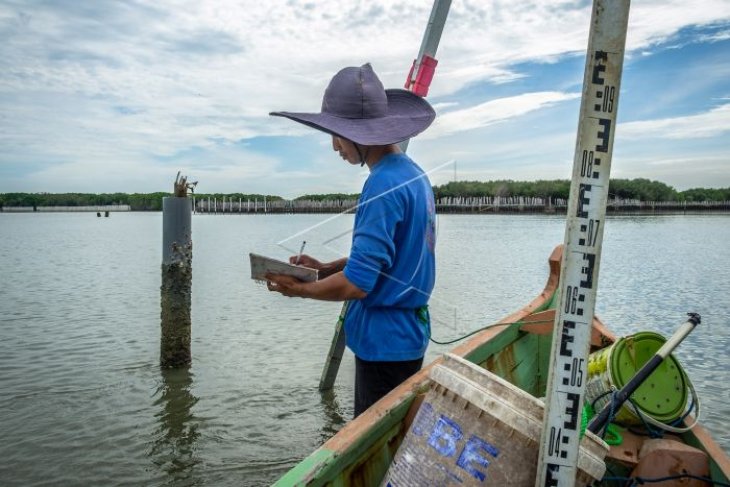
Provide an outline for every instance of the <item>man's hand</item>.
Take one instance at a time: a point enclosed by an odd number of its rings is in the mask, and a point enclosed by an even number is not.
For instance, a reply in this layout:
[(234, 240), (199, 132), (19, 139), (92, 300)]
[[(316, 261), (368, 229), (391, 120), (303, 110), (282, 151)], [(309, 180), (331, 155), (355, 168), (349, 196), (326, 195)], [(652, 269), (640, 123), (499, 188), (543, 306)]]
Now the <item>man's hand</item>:
[(319, 270), (323, 267), (322, 263), (316, 259), (306, 254), (302, 254), (301, 256), (296, 255), (289, 258), (289, 263), (306, 267), (314, 269)]
[(292, 297), (300, 297), (331, 301), (340, 301), (354, 299), (363, 299), (368, 295), (353, 284), (345, 277), (343, 272), (338, 272), (324, 279), (311, 282), (303, 282), (291, 276), (276, 274), (266, 274), (267, 286), (270, 291), (277, 292), (285, 296)]
[(301, 287), (303, 282), (291, 276), (279, 274), (266, 274), (265, 276), (267, 280), (267, 286), (270, 291), (278, 292), (285, 296), (292, 297), (301, 296)]
[[(300, 256), (291, 256), (289, 259), (289, 263), (298, 265), (318, 270), (319, 274), (319, 280), (323, 279), (343, 270), (347, 262), (347, 257), (344, 257), (331, 262), (322, 262), (306, 254)], [(297, 264), (297, 257), (299, 257), (299, 260)]]

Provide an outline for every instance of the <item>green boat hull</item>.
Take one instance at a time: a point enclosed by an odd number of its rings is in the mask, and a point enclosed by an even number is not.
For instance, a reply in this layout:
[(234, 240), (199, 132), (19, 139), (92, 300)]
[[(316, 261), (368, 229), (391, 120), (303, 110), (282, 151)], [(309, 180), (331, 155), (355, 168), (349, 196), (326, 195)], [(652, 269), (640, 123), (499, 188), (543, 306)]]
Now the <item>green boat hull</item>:
[[(299, 486), (366, 487), (379, 485), (386, 473), (430, 384), (429, 369), (442, 359), (438, 359), (405, 382), (360, 416), (349, 423), (332, 438), (288, 472), (273, 485), (280, 487)], [(550, 257), (550, 274), (543, 292), (526, 306), (452, 350), (453, 353), (483, 367), (536, 397), (544, 396), (547, 382), (556, 292), (558, 287), (561, 247), (557, 247)], [(710, 475), (714, 482), (730, 483), (730, 460), (705, 429), (699, 425), (679, 438), (686, 444), (706, 452), (710, 462)], [(631, 470), (626, 461), (633, 455), (638, 455), (640, 444), (627, 446), (605, 460), (613, 476), (628, 476)], [(601, 349), (616, 339), (599, 320), (595, 318), (591, 338), (592, 349)], [(606, 486), (616, 482), (605, 482)]]

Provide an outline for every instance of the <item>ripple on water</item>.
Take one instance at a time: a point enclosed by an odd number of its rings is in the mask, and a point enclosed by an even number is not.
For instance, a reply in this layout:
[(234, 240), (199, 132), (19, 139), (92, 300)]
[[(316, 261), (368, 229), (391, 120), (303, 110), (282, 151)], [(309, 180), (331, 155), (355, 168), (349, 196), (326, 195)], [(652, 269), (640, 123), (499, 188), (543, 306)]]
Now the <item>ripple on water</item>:
[[(14, 219), (0, 213), (0, 274), (4, 279), (0, 295), (0, 411), (0, 469), (4, 485), (231, 485), (266, 486), (333, 435), (351, 418), (354, 368), (351, 352), (345, 355), (334, 392), (322, 396), (316, 388), (341, 305), (283, 298), (248, 280), (246, 252), (254, 251), (282, 257), (287, 254), (274, 243), (322, 219), (316, 215), (194, 218), (192, 367), (170, 372), (159, 368), (160, 215), (135, 213), (100, 220), (83, 215), (25, 215)], [(701, 312), (704, 322), (675, 352), (700, 392), (704, 408), (703, 421), (723, 447), (729, 450), (730, 389), (726, 388), (730, 359), (726, 351), (730, 330), (730, 221), (727, 217), (609, 219), (606, 226), (597, 313), (620, 335), (648, 329), (670, 335), (688, 311)], [(439, 275), (431, 304), (434, 338), (451, 339), (495, 321), (521, 307), (541, 291), (547, 276), (547, 256), (564, 234), (564, 221), (559, 217), (466, 216), (440, 216), (437, 254)], [(312, 255), (332, 255), (317, 231), (306, 237)], [(332, 236), (344, 232), (352, 223), (351, 214), (331, 228)], [(451, 348), (431, 345), (427, 360)]]

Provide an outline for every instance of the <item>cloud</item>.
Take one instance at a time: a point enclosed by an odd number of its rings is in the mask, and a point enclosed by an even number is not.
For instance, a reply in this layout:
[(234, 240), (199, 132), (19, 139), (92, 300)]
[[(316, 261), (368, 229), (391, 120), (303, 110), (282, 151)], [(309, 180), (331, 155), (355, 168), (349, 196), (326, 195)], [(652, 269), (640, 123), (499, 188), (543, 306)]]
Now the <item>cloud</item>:
[(572, 100), (580, 97), (580, 93), (542, 92), (537, 92), (489, 101), (466, 109), (451, 111), (439, 116), (433, 126), (420, 138), (427, 139), (449, 136), (459, 132), (472, 130), (508, 120), (555, 104), (564, 101)]
[(723, 30), (721, 31), (706, 35), (702, 35), (698, 37), (698, 42), (718, 42), (728, 40), (730, 39), (730, 30)]
[[(6, 0), (0, 4), (0, 168), (0, 192), (22, 187), (40, 191), (91, 190), (101, 186), (135, 192), (134, 179), (105, 179), (104, 174), (110, 163), (124, 173), (140, 175), (140, 186), (169, 187), (167, 171), (177, 164), (197, 163), (186, 156), (195, 152), (202, 167), (209, 168), (224, 146), (263, 136), (288, 136), (293, 145), (308, 130), (301, 126), (267, 116), (272, 110), (317, 110), (327, 81), (341, 67), (371, 61), (387, 87), (401, 87), (430, 15), (431, 3), (400, 0), (345, 1), (249, 0), (129, 2), (29, 2)], [(439, 66), (429, 95), (443, 115), (426, 136), (433, 138), (483, 129), (571, 99), (572, 79), (580, 79), (581, 72), (562, 84), (525, 87), (542, 76), (534, 66), (549, 66), (585, 55), (590, 15), (590, 3), (571, 0), (544, 0), (479, 2), (454, 0), (438, 52)], [(730, 4), (723, 0), (636, 0), (631, 8), (628, 51), (654, 52), (681, 32), (711, 25), (711, 31), (696, 33), (697, 42), (726, 43)], [(222, 179), (243, 192), (257, 179), (248, 177), (261, 159), (228, 156), (226, 160), (245, 168)], [(286, 174), (285, 160), (268, 157), (265, 166), (271, 173)], [(66, 164), (52, 179), (37, 176), (41, 167)], [(482, 87), (501, 89), (500, 100), (487, 100)], [(84, 184), (78, 171), (93, 171), (95, 179)], [(10, 175), (21, 162), (33, 168)], [(284, 192), (296, 187), (282, 181)], [(467, 145), (459, 150), (477, 151)]]
[(716, 137), (730, 132), (730, 102), (712, 109), (704, 113), (687, 116), (644, 121), (629, 122), (620, 124), (617, 131), (621, 138), (636, 139), (662, 138), (667, 139), (686, 139)]
[(654, 180), (658, 179), (680, 191), (698, 187), (710, 187), (725, 188), (730, 187), (730, 162), (726, 153), (712, 152), (708, 153), (698, 153), (686, 156), (674, 157), (670, 155), (658, 154), (647, 157), (634, 157), (622, 158), (613, 166), (611, 176), (615, 178), (644, 178)]
[(697, 3), (690, 3), (679, 0), (647, 0), (640, 2), (632, 2), (627, 37), (627, 49), (632, 50), (640, 50), (667, 41), (683, 29), (693, 26), (706, 25), (720, 25), (730, 20), (730, 4), (723, 0), (703, 0)]

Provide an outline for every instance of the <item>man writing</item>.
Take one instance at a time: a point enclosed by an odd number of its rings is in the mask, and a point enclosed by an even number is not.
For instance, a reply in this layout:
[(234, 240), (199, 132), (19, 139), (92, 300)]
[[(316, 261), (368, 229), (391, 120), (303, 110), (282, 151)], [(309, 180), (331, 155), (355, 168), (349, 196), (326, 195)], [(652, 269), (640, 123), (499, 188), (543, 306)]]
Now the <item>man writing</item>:
[(325, 92), (320, 113), (275, 112), (271, 115), (285, 117), (332, 135), (332, 147), (348, 163), (368, 166), (370, 174), (363, 187), (355, 216), (350, 256), (326, 264), (306, 255), (301, 256), (299, 264), (320, 270), (320, 280), (308, 283), (283, 275), (267, 275), (268, 289), (287, 296), (336, 301), (350, 300), (344, 322), (347, 345), (356, 356), (355, 401), (355, 417), (421, 368), (430, 333), (430, 322), (427, 305), (435, 280), (435, 204), (431, 185), (424, 171), (401, 151), (397, 144), (425, 130), (435, 118), (435, 113), (426, 100), (405, 90), (386, 90), (368, 63), (360, 67), (346, 67), (333, 77)]

